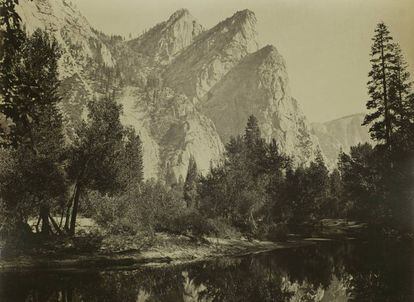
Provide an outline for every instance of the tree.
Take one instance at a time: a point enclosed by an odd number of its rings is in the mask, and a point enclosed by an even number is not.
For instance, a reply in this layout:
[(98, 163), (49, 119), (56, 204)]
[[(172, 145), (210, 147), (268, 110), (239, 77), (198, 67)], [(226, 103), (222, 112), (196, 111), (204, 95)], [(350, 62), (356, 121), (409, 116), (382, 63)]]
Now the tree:
[(392, 70), (390, 80), (390, 89), (391, 109), (394, 113), (395, 117), (395, 131), (392, 140), (398, 149), (405, 141), (409, 141), (414, 137), (412, 131), (414, 120), (414, 104), (412, 100), (412, 90), (411, 92), (412, 83), (410, 80), (410, 74), (407, 70), (408, 66), (402, 54), (400, 46), (396, 43), (394, 45), (394, 53)]
[(118, 157), (117, 161), (119, 164), (117, 168), (119, 188), (119, 190), (125, 191), (134, 186), (140, 185), (143, 181), (143, 157), (142, 143), (140, 137), (135, 132), (132, 128), (126, 128), (124, 135), (124, 142)]
[(259, 127), (257, 118), (253, 115), (250, 115), (248, 119), (247, 124), (245, 130), (244, 138), (246, 162), (245, 164), (251, 173), (255, 178), (265, 172), (266, 158), (265, 141), (261, 137), (261, 132)]
[(329, 197), (327, 205), (325, 208), (325, 212), (332, 217), (344, 217), (345, 209), (342, 198), (343, 189), (342, 186), (342, 181), (340, 173), (338, 169), (334, 169), (329, 176)]
[[(57, 65), (60, 54), (57, 42), (46, 33), (40, 30), (36, 30), (31, 37), (22, 36), (19, 49), (3, 68), (1, 74), (3, 102), (0, 110), (11, 122), (8, 127), (8, 132), (3, 136), (8, 148), (12, 148), (12, 153), (16, 160), (15, 169), (9, 176), (9, 185), (3, 191), (9, 212), (13, 212), (25, 222), (29, 214), (39, 214), (39, 223), (42, 222), (42, 231), (46, 234), (51, 233), (50, 220), (55, 224), (49, 213), (52, 208), (62, 201), (66, 189), (63, 170), (65, 146), (63, 134), (63, 124), (58, 105), (61, 100), (58, 91), (59, 85)], [(3, 74), (8, 70), (13, 71), (8, 81), (9, 74)]]
[(280, 153), (279, 148), (275, 139), (272, 139), (271, 143), (266, 145), (266, 174), (269, 175), (269, 181), (267, 190), (269, 194), (271, 201), (270, 207), (272, 208), (268, 211), (267, 216), (268, 221), (272, 220), (279, 222), (283, 222), (287, 221), (289, 214), (289, 210), (290, 206), (287, 201), (284, 194), (285, 178), (284, 173), (286, 169), (289, 164), (289, 160), (287, 157)]
[(373, 44), (371, 48), (371, 70), (369, 73), (368, 91), (370, 98), (367, 102), (367, 109), (373, 111), (366, 115), (363, 125), (370, 125), (370, 131), (372, 138), (378, 141), (385, 141), (387, 148), (390, 148), (392, 131), (393, 131), (394, 117), (391, 111), (390, 85), (391, 76), (395, 58), (393, 40), (387, 27), (382, 21), (377, 26), (373, 39)]
[(184, 200), (186, 201), (187, 205), (188, 208), (196, 206), (197, 200), (197, 187), (199, 179), (196, 162), (193, 156), (190, 156), (190, 158), (188, 166), (187, 175), (185, 180), (183, 189), (184, 193)]
[(366, 143), (351, 147), (349, 155), (344, 153), (340, 154), (339, 164), (339, 169), (343, 184), (345, 202), (347, 202), (351, 205), (348, 213), (351, 218), (365, 220), (369, 220), (374, 222), (373, 219), (379, 221), (385, 214), (384, 204), (385, 200), (382, 177), (382, 173), (379, 166), (382, 161), (380, 158), (377, 158), (381, 153), (374, 150), (370, 144)]
[(74, 189), (73, 194), (68, 206), (67, 210), (65, 227), (70, 234), (74, 234), (80, 199), (86, 189), (95, 190), (103, 193), (116, 191), (117, 181), (117, 159), (122, 149), (122, 143), (124, 135), (124, 129), (120, 121), (121, 106), (110, 98), (104, 98), (99, 101), (92, 101), (88, 103), (88, 116), (87, 121), (82, 122), (76, 131), (77, 137), (70, 149), (70, 162), (68, 172), (69, 177), (74, 185)]

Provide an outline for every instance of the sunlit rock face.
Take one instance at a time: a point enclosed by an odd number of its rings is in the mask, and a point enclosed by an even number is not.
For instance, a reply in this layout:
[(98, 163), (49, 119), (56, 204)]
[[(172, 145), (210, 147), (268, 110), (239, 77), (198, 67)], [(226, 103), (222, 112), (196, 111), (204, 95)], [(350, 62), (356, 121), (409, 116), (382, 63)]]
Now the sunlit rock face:
[(220, 136), (224, 141), (228, 141), (229, 137), (242, 133), (250, 114), (254, 114), (258, 119), (261, 131), (264, 138), (269, 141), (273, 138), (277, 141), (282, 151), (291, 156), (298, 162), (306, 162), (314, 157), (317, 146), (314, 138), (310, 133), (310, 127), (296, 100), (291, 95), (288, 76), (284, 60), (275, 47), (269, 45), (252, 54), (248, 55), (237, 65), (225, 75), (225, 77), (210, 90), (207, 97), (202, 106), (202, 112), (212, 119)]
[(335, 166), (337, 162), (338, 156), (341, 150), (347, 153), (350, 149), (350, 147), (361, 143), (373, 143), (368, 132), (368, 127), (362, 125), (365, 115), (362, 113), (359, 114), (351, 115), (323, 123), (312, 123), (312, 133), (317, 136), (321, 149), (326, 158), (329, 165), (331, 166)]
[(123, 123), (132, 126), (139, 133), (143, 143), (144, 175), (148, 178), (164, 178), (171, 183), (185, 180), (190, 156), (194, 157), (200, 172), (204, 174), (208, 172), (210, 166), (218, 164), (225, 150), (212, 122), (198, 111), (186, 96), (177, 94), (172, 90), (168, 88), (142, 90), (135, 88), (126, 88), (119, 100), (125, 109), (122, 119)]
[[(210, 166), (222, 161), (224, 146), (230, 136), (242, 133), (249, 115), (254, 114), (258, 119), (265, 140), (275, 139), (283, 152), (291, 156), (297, 164), (308, 163), (313, 159), (320, 143), (323, 154), (332, 162), (341, 146), (345, 151), (351, 145), (366, 139), (366, 133), (356, 126), (357, 121), (349, 118), (340, 123), (314, 125), (312, 130), (298, 103), (290, 92), (288, 75), (284, 60), (275, 47), (271, 46), (260, 48), (257, 42), (256, 19), (254, 13), (248, 10), (242, 10), (207, 30), (185, 9), (177, 11), (167, 19), (134, 39), (127, 41), (121, 37), (109, 36), (94, 30), (78, 10), (65, 0), (21, 0), (18, 11), (29, 34), (37, 28), (45, 29), (56, 38), (62, 50), (62, 57), (59, 63), (60, 77), (62, 81), (62, 108), (69, 138), (73, 133), (73, 126), (84, 118), (86, 102), (100, 97), (99, 83), (105, 75), (100, 72), (103, 67), (112, 71), (119, 86), (114, 98), (124, 106), (122, 122), (133, 127), (140, 135), (143, 142), (144, 158), (144, 177), (149, 178), (161, 178), (175, 183), (186, 176), (189, 158), (194, 157), (200, 171), (206, 174)], [(155, 87), (150, 85), (153, 76), (158, 77), (159, 85)]]
[(135, 51), (152, 58), (154, 62), (162, 65), (167, 64), (182, 50), (191, 44), (198, 35), (204, 30), (202, 25), (185, 9), (181, 9), (173, 14), (167, 21), (160, 23), (148, 31), (137, 38), (128, 42), (128, 45)]
[(69, 1), (61, 0), (37, 0), (33, 1), (21, 0), (17, 8), (17, 12), (21, 17), (24, 28), (28, 34), (32, 34), (35, 30), (39, 28), (46, 31), (57, 40), (60, 47), (61, 55), (59, 62), (59, 77), (62, 83), (61, 88), (61, 93), (63, 97), (61, 105), (66, 126), (66, 131), (69, 138), (73, 135), (73, 126), (86, 116), (85, 107), (87, 101), (96, 97), (96, 93), (91, 75), (98, 65), (105, 66), (112, 69), (115, 65), (115, 60), (111, 53), (107, 44), (100, 38), (99, 33), (92, 28), (85, 17), (81, 13), (78, 9), (71, 5)]
[(112, 67), (114, 66), (114, 60), (111, 53), (108, 48), (100, 39), (96, 31), (94, 31), (86, 19), (69, 1), (61, 0), (34, 0), (36, 1), (21, 0), (17, 10), (22, 19), (25, 29), (30, 35), (38, 28), (45, 30), (55, 37), (61, 47), (62, 55), (59, 65), (60, 77), (64, 79), (78, 73), (84, 72), (83, 68), (87, 68), (90, 61), (102, 61), (103, 64)]
[(183, 50), (167, 68), (164, 75), (167, 85), (173, 88), (178, 92), (183, 93), (192, 101), (197, 102), (207, 95), (212, 86), (214, 85), (246, 55), (257, 50), (258, 46), (256, 39), (257, 34), (255, 29), (256, 19), (254, 13), (248, 10), (244, 10), (236, 13), (231, 17), (221, 22), (211, 29), (200, 34), (190, 46)]

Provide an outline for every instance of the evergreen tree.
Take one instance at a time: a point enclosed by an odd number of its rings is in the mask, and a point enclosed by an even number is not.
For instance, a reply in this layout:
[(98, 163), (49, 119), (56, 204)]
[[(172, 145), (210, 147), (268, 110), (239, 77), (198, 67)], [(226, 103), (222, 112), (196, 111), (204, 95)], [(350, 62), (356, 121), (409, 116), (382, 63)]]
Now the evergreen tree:
[(4, 198), (7, 203), (10, 212), (14, 212), (25, 220), (29, 214), (40, 214), (39, 220), (42, 224), (42, 231), (48, 235), (51, 231), (49, 220), (56, 226), (50, 215), (51, 209), (63, 200), (66, 189), (63, 170), (64, 149), (63, 124), (62, 119), (58, 106), (60, 99), (58, 92), (59, 85), (57, 65), (60, 54), (56, 41), (41, 30), (36, 30), (31, 37), (25, 37), (21, 42), (20, 49), (14, 54), (19, 58), (13, 57), (11, 66), (7, 66), (12, 69), (11, 81), (4, 80), (9, 76), (1, 73), (2, 91), (4, 98), (0, 109), (3, 114), (12, 121), (8, 133), (4, 135), (4, 141), (11, 143), (16, 161), (15, 171), (8, 176), (10, 180), (4, 191), (8, 198)]
[(261, 137), (261, 132), (259, 127), (257, 118), (253, 115), (249, 116), (245, 130), (244, 139), (246, 162), (245, 164), (253, 176), (255, 178), (264, 173), (266, 168), (266, 158), (265, 141)]
[(125, 139), (124, 145), (121, 151), (118, 159), (119, 165), (117, 170), (119, 185), (120, 183), (119, 190), (125, 191), (134, 186), (141, 184), (143, 180), (143, 174), (142, 143), (139, 136), (135, 132), (132, 128), (127, 128), (124, 135)]
[(186, 178), (184, 184), (183, 190), (184, 195), (184, 199), (186, 203), (188, 208), (197, 206), (197, 187), (199, 179), (198, 171), (196, 162), (193, 156), (190, 156), (188, 168)]
[(410, 80), (410, 74), (407, 70), (408, 66), (402, 54), (400, 46), (395, 42), (394, 47), (393, 67), (390, 80), (390, 89), (391, 109), (394, 113), (395, 117), (395, 130), (392, 141), (398, 147), (406, 141), (411, 141), (414, 137), (411, 132), (414, 121), (414, 105), (411, 98), (412, 94), (411, 88), (413, 83)]
[(308, 187), (305, 199), (308, 201), (307, 207), (309, 215), (313, 218), (319, 218), (323, 214), (320, 210), (327, 206), (326, 205), (329, 189), (329, 172), (324, 162), (323, 157), (320, 151), (318, 151), (316, 157), (315, 161), (311, 162), (311, 163), (308, 169), (306, 169), (307, 181), (307, 185)]
[(326, 205), (323, 210), (323, 213), (331, 217), (344, 217), (345, 210), (345, 206), (342, 202), (342, 182), (340, 173), (338, 169), (334, 169), (329, 176), (329, 197), (327, 201)]
[[(12, 119), (18, 121), (18, 119), (24, 119), (26, 115), (21, 115), (14, 104), (14, 98), (18, 93), (17, 89), (21, 87), (21, 83), (15, 71), (19, 67), (22, 57), (21, 50), (26, 38), (26, 36), (20, 25), (20, 18), (15, 9), (16, 4), (18, 4), (18, 0), (5, 0), (0, 3), (0, 26), (3, 30), (0, 30), (0, 115), (4, 115), (8, 120)], [(5, 128), (0, 128), (0, 134), (2, 138), (2, 144), (8, 145), (12, 144), (16, 145), (17, 141), (11, 141), (10, 130), (6, 130)], [(6, 121), (5, 125), (11, 124)]]
[(373, 44), (371, 48), (371, 70), (369, 73), (368, 91), (370, 98), (367, 102), (366, 106), (371, 112), (366, 115), (363, 125), (370, 125), (370, 131), (372, 138), (378, 141), (384, 141), (389, 150), (391, 142), (390, 140), (393, 131), (394, 117), (391, 109), (392, 107), (390, 95), (390, 85), (395, 58), (393, 40), (387, 27), (382, 21), (377, 26), (373, 39)]

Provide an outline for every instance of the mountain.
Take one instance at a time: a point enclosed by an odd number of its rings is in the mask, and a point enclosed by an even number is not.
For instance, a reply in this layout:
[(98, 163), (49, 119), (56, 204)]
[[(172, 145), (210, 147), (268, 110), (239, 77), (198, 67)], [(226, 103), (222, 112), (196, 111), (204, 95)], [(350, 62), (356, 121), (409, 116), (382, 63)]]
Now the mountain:
[(229, 137), (242, 133), (249, 115), (253, 114), (258, 118), (263, 137), (268, 140), (275, 138), (283, 152), (291, 156), (299, 163), (307, 162), (314, 157), (317, 147), (316, 140), (310, 133), (311, 129), (297, 102), (291, 95), (285, 61), (274, 46), (269, 45), (245, 57), (233, 68), (210, 90), (202, 106), (202, 112), (212, 119), (220, 136), (224, 141), (228, 141)]
[(133, 126), (140, 134), (144, 148), (144, 174), (146, 178), (165, 178), (170, 184), (185, 179), (189, 160), (192, 155), (196, 161), (199, 171), (204, 174), (208, 172), (211, 166), (219, 163), (224, 151), (224, 147), (218, 135), (212, 122), (198, 111), (185, 95), (181, 95), (168, 88), (148, 88), (144, 90), (137, 88), (130, 87), (125, 89), (120, 99), (124, 109), (122, 120), (125, 124)]
[(71, 5), (69, 1), (63, 0), (37, 0), (33, 1), (21, 0), (16, 9), (22, 20), (25, 29), (28, 34), (32, 33), (38, 28), (42, 29), (50, 33), (58, 42), (61, 49), (61, 57), (59, 61), (59, 75), (62, 83), (61, 88), (61, 93), (63, 97), (61, 108), (67, 125), (66, 130), (69, 137), (72, 135), (71, 131), (74, 125), (82, 119), (87, 114), (84, 110), (87, 101), (96, 97), (96, 88), (94, 84), (93, 74), (102, 66), (109, 68), (115, 68), (115, 61), (108, 46), (100, 38), (98, 34), (90, 25), (87, 20), (78, 9)]
[(199, 24), (197, 20), (191, 15), (187, 9), (181, 9), (176, 12), (166, 21), (158, 24), (142, 35), (135, 39), (128, 41), (128, 44), (133, 51), (140, 53), (149, 57), (156, 63), (164, 65), (169, 63), (179, 52), (191, 44), (198, 35), (204, 31), (203, 26)]
[(310, 162), (319, 144), (297, 102), (291, 95), (285, 62), (274, 46), (267, 46), (260, 49), (257, 42), (256, 19), (254, 13), (248, 10), (239, 11), (210, 29), (205, 30), (187, 10), (181, 9), (137, 38), (127, 41), (119, 36), (110, 36), (93, 29), (81, 13), (66, 0), (21, 0), (18, 11), (28, 32), (32, 32), (39, 27), (46, 30), (58, 40), (63, 54), (59, 64), (63, 98), (62, 107), (70, 140), (75, 125), (85, 117), (85, 102), (99, 98), (108, 88), (123, 107), (122, 123), (135, 129), (143, 141), (144, 173), (145, 178), (161, 178), (171, 183), (185, 179), (189, 158), (194, 157), (201, 173), (206, 173), (209, 168), (222, 160), (224, 147), (230, 135), (236, 135), (242, 132), (250, 114), (257, 115), (264, 136), (267, 140), (276, 139), (282, 151), (292, 156), (297, 164)]
[(257, 33), (255, 28), (256, 20), (254, 13), (248, 10), (244, 10), (236, 13), (231, 17), (221, 22), (217, 25), (199, 35), (194, 42), (180, 53), (166, 69), (164, 76), (166, 85), (185, 95), (196, 103), (208, 94), (209, 90), (246, 55), (259, 49), (256, 41)]
[(351, 146), (361, 143), (373, 143), (368, 132), (368, 127), (362, 125), (365, 114), (361, 113), (347, 116), (323, 123), (312, 123), (312, 132), (318, 139), (320, 147), (328, 162), (331, 166), (335, 166), (341, 149), (345, 152), (349, 152)]

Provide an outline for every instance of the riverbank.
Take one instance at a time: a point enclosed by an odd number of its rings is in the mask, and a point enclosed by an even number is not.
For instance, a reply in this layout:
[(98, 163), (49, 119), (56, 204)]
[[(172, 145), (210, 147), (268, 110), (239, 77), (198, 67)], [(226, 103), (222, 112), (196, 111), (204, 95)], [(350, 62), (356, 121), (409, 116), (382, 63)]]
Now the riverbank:
[(54, 242), (49, 246), (33, 249), (29, 253), (25, 253), (12, 257), (4, 257), (4, 254), (0, 254), (0, 271), (43, 270), (57, 270), (124, 269), (133, 269), (143, 265), (154, 266), (170, 265), (193, 262), (228, 256), (236, 257), (251, 254), (268, 252), (272, 250), (294, 248), (307, 246), (321, 240), (329, 240), (333, 238), (352, 239), (352, 231), (364, 229), (365, 225), (343, 220), (321, 220), (322, 229), (318, 235), (299, 235), (290, 234), (285, 242), (277, 242), (254, 240), (249, 240), (243, 237), (237, 238), (224, 238), (206, 237), (201, 241), (187, 236), (162, 233), (155, 233), (151, 238), (143, 236), (139, 237), (127, 236), (104, 236), (97, 249), (93, 251), (88, 251), (74, 248), (74, 244), (78, 241), (88, 244), (97, 238), (86, 235), (98, 232), (97, 225), (90, 219), (82, 218), (79, 222), (79, 229), (82, 235), (69, 242), (65, 241), (58, 244)]
[[(25, 255), (4, 259), (0, 259), (0, 271), (49, 270), (60, 270), (115, 269), (133, 269), (143, 265), (152, 266), (172, 265), (199, 261), (203, 261), (215, 258), (227, 256), (237, 257), (249, 254), (261, 253), (279, 249), (293, 248), (305, 246), (313, 244), (310, 240), (301, 239), (289, 240), (285, 242), (276, 242), (253, 240), (247, 240), (243, 238), (236, 239), (214, 238), (207, 237), (203, 243), (195, 242), (186, 236), (172, 235), (164, 233), (156, 233), (153, 242), (148, 248), (136, 249), (126, 245), (124, 249), (115, 251), (101, 250), (91, 253), (59, 253), (44, 255)], [(132, 241), (134, 238), (123, 238), (124, 241)]]

